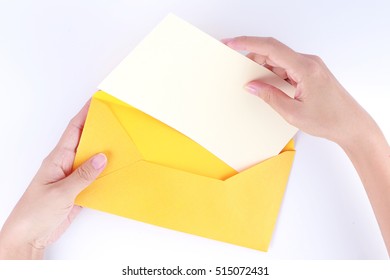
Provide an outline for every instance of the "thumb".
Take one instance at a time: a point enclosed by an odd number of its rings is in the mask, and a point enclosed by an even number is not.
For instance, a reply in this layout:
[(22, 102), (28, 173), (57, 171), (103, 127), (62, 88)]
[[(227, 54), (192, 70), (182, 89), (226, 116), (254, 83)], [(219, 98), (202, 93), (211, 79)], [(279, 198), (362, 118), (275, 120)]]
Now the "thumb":
[(287, 122), (291, 123), (292, 118), (296, 111), (298, 105), (297, 101), (289, 96), (279, 89), (271, 85), (262, 82), (258, 80), (250, 81), (246, 86), (246, 90), (252, 94), (259, 97), (268, 104), (284, 118)]
[(107, 163), (107, 158), (103, 153), (99, 153), (89, 159), (72, 172), (70, 175), (61, 181), (61, 185), (68, 191), (75, 197), (84, 189), (92, 183), (99, 175), (104, 169)]

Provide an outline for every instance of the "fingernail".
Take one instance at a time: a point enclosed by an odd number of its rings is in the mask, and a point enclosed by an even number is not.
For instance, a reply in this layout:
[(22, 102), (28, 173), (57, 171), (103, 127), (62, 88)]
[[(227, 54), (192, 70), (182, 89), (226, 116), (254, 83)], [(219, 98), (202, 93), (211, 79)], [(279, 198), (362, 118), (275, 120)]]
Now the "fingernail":
[(245, 87), (246, 90), (250, 93), (257, 96), (258, 94), (258, 87), (252, 84), (247, 84)]
[(95, 170), (99, 170), (103, 168), (106, 164), (107, 160), (106, 156), (102, 153), (98, 154), (99, 155), (94, 156), (91, 162), (92, 165)]
[(232, 38), (223, 38), (225, 39), (221, 39), (220, 41), (225, 44), (227, 45), (229, 43), (234, 39)]

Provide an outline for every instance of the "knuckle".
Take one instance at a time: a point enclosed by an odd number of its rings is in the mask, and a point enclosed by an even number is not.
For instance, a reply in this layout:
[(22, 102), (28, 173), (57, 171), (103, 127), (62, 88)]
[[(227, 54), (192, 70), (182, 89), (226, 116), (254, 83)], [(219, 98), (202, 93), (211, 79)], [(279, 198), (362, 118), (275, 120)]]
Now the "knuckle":
[(265, 37), (264, 40), (266, 47), (267, 50), (265, 55), (268, 56), (273, 53), (274, 53), (278, 50), (280, 46), (280, 42), (274, 38), (272, 37)]
[(265, 37), (265, 41), (269, 46), (271, 48), (275, 48), (278, 44), (280, 42), (273, 37)]
[(69, 120), (68, 127), (70, 127), (78, 129), (82, 128), (79, 123), (78, 116), (73, 117), (70, 121)]
[(311, 76), (315, 76), (321, 73), (323, 68), (323, 63), (320, 57), (313, 55), (306, 55), (306, 67), (307, 73)]
[(272, 102), (272, 93), (269, 89), (265, 89), (264, 91), (263, 89), (262, 96), (262, 97), (265, 103), (266, 102), (267, 104), (271, 104)]
[(237, 37), (237, 41), (238, 40), (244, 43), (248, 41), (249, 36), (244, 36), (246, 35)]
[(41, 163), (41, 167), (47, 167), (51, 165), (52, 165), (52, 164), (54, 160), (53, 152), (52, 152), (44, 158)]
[(49, 155), (45, 157), (42, 161), (41, 166), (47, 166), (49, 162), (50, 164), (51, 160), (51, 156)]
[(240, 36), (235, 38), (234, 38), (233, 42), (236, 44), (241, 45), (239, 46), (245, 47), (249, 44), (250, 44), (249, 40), (250, 42), (249, 36)]
[(94, 175), (92, 171), (88, 168), (84, 166), (80, 166), (80, 167), (76, 169), (77, 174), (78, 176), (82, 181), (87, 182), (91, 181), (94, 177)]
[(272, 45), (273, 44), (274, 44), (278, 41), (273, 37), (265, 37), (266, 42)]
[(310, 69), (308, 70), (314, 70), (318, 69), (318, 65), (319, 66), (317, 61), (311, 58), (310, 57), (307, 61), (307, 65)]
[(323, 66), (323, 62), (322, 60), (319, 56), (315, 55), (307, 55), (307, 57), (311, 62), (312, 63), (315, 65), (321, 66), (322, 64)]
[(315, 55), (311, 55), (311, 59), (317, 62), (317, 63), (321, 63), (322, 61), (322, 60), (319, 56)]
[(71, 126), (73, 126), (75, 122), (75, 117), (74, 117), (70, 119), (68, 123), (68, 127)]
[(78, 114), (74, 116), (69, 120), (69, 124), (73, 124), (78, 123), (79, 116), (78, 115)]

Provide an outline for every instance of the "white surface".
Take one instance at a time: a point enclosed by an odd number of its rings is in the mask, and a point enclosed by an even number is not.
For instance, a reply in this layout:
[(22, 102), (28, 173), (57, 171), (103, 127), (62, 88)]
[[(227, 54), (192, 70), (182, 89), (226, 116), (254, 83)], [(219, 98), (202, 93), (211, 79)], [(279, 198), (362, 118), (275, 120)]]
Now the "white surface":
[(99, 84), (98, 88), (131, 105), (182, 133), (208, 150), (237, 171), (242, 171), (278, 154), (297, 132), (297, 129), (289, 124), (267, 104), (253, 95), (247, 93), (244, 87), (250, 81), (260, 79), (282, 90), (292, 97), (295, 93), (295, 88), (272, 72), (203, 32), (177, 16), (170, 14), (149, 33), (125, 59)]
[[(245, 35), (273, 36), (301, 52), (319, 54), (343, 84), (377, 121), (390, 139), (389, 85), (390, 43), (389, 31), (390, 21), (390, 4), (386, 1), (287, 1), (123, 1), (43, 1), (0, 1), (0, 79), (2, 108), (0, 112), (1, 131), (0, 144), (2, 148), (0, 196), (0, 224), (4, 221), (40, 165), (41, 161), (56, 143), (68, 121), (94, 92), (98, 84), (124, 57), (167, 13), (172, 12), (185, 19), (217, 38)], [(269, 253), (264, 253), (151, 226), (111, 215), (85, 209), (61, 240), (48, 250), (47, 258), (60, 259), (91, 259), (124, 258), (128, 261), (145, 258), (177, 261), (206, 260), (285, 259), (387, 259), (384, 244), (364, 190), (354, 169), (340, 148), (330, 142), (300, 133), (297, 138), (296, 157)]]

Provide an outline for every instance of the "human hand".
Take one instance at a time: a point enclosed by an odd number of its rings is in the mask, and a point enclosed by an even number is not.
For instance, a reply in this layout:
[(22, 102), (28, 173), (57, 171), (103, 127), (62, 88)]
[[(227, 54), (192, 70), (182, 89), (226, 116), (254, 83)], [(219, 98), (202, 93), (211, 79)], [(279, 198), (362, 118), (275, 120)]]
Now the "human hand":
[(96, 179), (106, 166), (107, 159), (104, 154), (97, 154), (88, 160), (72, 172), (72, 168), (77, 148), (89, 107), (89, 101), (78, 114), (72, 119), (54, 150), (44, 160), (36, 175), (5, 223), (0, 233), (0, 259), (39, 259), (43, 258), (45, 248), (57, 240), (66, 230), (80, 211), (82, 207), (74, 205), (74, 200), (79, 193)]
[(316, 56), (298, 53), (273, 38), (253, 37), (242, 37), (221, 40), (228, 46), (236, 50), (249, 51), (248, 57), (258, 63), (263, 65), (296, 87), (295, 98), (291, 98), (277, 88), (258, 80), (248, 83), (247, 88), (251, 93), (260, 97), (278, 112), (287, 122), (312, 135), (326, 138), (344, 146), (363, 134), (367, 131), (377, 131), (376, 124), (364, 109), (353, 99), (332, 74), (320, 58)]
[(265, 66), (279, 76), (292, 84), (296, 89), (294, 99), (288, 96), (280, 90), (259, 80), (249, 82), (246, 86), (249, 92), (261, 98), (280, 114), (289, 123), (312, 135), (326, 138), (339, 144), (344, 150), (357, 170), (368, 195), (382, 233), (388, 252), (390, 251), (390, 148), (383, 134), (378, 126), (368, 113), (354, 100), (335, 78), (320, 58), (316, 56), (298, 53), (273, 38), (243, 37), (221, 40), (227, 45), (236, 50), (249, 51), (248, 57), (256, 62)]

